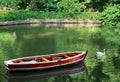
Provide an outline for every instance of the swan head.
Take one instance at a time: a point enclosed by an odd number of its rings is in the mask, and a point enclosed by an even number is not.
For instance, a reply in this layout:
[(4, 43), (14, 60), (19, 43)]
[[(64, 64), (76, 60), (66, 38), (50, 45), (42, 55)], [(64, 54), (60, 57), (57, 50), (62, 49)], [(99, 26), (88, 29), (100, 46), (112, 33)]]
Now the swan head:
[(106, 49), (104, 47), (103, 52), (105, 56), (105, 53)]

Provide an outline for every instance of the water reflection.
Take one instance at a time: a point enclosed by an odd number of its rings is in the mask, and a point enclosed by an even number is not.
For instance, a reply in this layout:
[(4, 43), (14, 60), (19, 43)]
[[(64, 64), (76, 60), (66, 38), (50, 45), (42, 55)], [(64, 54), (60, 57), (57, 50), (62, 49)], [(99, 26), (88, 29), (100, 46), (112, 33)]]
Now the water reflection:
[(13, 32), (13, 37), (15, 41), (17, 38), (16, 32)]
[(109, 75), (107, 75), (104, 73), (103, 73), (102, 69), (103, 71), (103, 62), (98, 62), (97, 66), (95, 66), (95, 67), (91, 73), (92, 76), (96, 78), (95, 79), (93, 82), (102, 82), (102, 79), (106, 78), (104, 79), (110, 79)]
[[(81, 74), (77, 73), (78, 74), (72, 74), (64, 76), (62, 76), (63, 74), (61, 76), (57, 77), (50, 77), (49, 79), (45, 80), (42, 81), (45, 82), (63, 82), (68, 81), (78, 82), (82, 81), (87, 82), (93, 82), (97, 81), (104, 82), (119, 82), (120, 80), (119, 78), (120, 76), (120, 33), (114, 31), (114, 28), (109, 29), (107, 26), (104, 28), (93, 28), (95, 29), (87, 28), (56, 28), (31, 28), (23, 28), (25, 27), (20, 28), (16, 28), (12, 29), (13, 28), (8, 28), (0, 29), (0, 71), (1, 69), (0, 76), (0, 82), (4, 82), (3, 79), (4, 79), (5, 71), (3, 61), (6, 60), (14, 58), (22, 57), (27, 56), (31, 56), (45, 54), (68, 51), (74, 51), (85, 50), (89, 50), (89, 52), (85, 60), (85, 63), (87, 67), (88, 71), (88, 76), (82, 73)], [(106, 50), (107, 48), (106, 55), (98, 58), (96, 55), (97, 50), (98, 51), (102, 51), (105, 47)], [(39, 82), (39, 79), (38, 81), (34, 80), (36, 81), (29, 80), (29, 82)], [(11, 80), (7, 79), (5, 80), (9, 81)]]
[(14, 71), (6, 73), (6, 76), (5, 77), (7, 82), (18, 82), (19, 81), (20, 82), (32, 80), (45, 79), (45, 78), (49, 79), (50, 77), (54, 77), (54, 82), (61, 82), (58, 80), (58, 76), (60, 79), (60, 77), (64, 77), (63, 82), (66, 82), (67, 78), (68, 79), (72, 82), (73, 79), (72, 78), (70, 75), (71, 74), (79, 73), (83, 72), (87, 70), (85, 65), (84, 62), (80, 62), (74, 65), (70, 65), (61, 67), (57, 68), (59, 67), (55, 68), (48, 69), (46, 70), (47, 69), (43, 70), (36, 70), (22, 71), (16, 71), (18, 72)]

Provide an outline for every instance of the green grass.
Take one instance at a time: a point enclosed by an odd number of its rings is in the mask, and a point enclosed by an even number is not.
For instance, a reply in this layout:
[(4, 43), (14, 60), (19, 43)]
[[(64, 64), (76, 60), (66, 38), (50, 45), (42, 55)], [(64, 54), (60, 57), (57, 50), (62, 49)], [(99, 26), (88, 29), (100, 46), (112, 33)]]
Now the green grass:
[(66, 12), (50, 12), (36, 11), (0, 11), (0, 21), (5, 21), (18, 20), (22, 20), (32, 18), (40, 19), (53, 18), (74, 18), (89, 19), (99, 19), (100, 12), (99, 14), (99, 12), (96, 13), (92, 12), (88, 12), (74, 13), (71, 14)]

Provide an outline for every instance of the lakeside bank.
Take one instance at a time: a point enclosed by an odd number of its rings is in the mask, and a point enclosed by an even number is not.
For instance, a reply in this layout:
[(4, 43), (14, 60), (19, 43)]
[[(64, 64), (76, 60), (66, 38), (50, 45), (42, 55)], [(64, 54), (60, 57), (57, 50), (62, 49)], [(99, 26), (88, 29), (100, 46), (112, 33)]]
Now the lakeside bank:
[(0, 26), (5, 26), (18, 25), (31, 24), (29, 25), (33, 24), (41, 26), (48, 26), (46, 25), (55, 26), (66, 26), (64, 27), (69, 26), (78, 26), (83, 25), (81, 26), (89, 25), (87, 26), (91, 25), (94, 26), (98, 26), (102, 24), (102, 22), (98, 20), (88, 19), (73, 19), (69, 18), (71, 19), (32, 19), (20, 20), (10, 21), (0, 22)]

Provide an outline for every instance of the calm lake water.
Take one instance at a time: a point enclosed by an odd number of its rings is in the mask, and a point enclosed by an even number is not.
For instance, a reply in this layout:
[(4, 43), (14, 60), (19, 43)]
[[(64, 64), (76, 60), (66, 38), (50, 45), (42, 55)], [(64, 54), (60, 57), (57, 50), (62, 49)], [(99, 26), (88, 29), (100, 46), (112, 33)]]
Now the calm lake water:
[[(25, 26), (21, 26), (21, 28), (1, 28), (0, 31), (0, 82), (120, 82), (120, 32), (118, 28), (99, 27), (81, 28), (75, 28), (51, 27), (35, 27), (25, 28)], [(27, 72), (11, 73), (10, 74), (6, 73), (6, 71), (4, 67), (3, 61), (6, 60), (19, 57), (30, 56), (46, 54), (61, 52), (77, 51), (81, 51), (83, 50), (87, 50), (89, 51), (84, 63), (77, 65), (70, 66), (43, 71), (38, 71), (30, 72), (32, 71)], [(105, 49), (105, 56), (102, 56), (98, 57), (95, 52), (103, 52), (103, 49)]]

